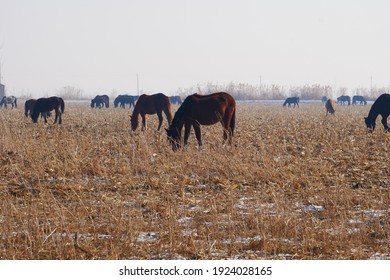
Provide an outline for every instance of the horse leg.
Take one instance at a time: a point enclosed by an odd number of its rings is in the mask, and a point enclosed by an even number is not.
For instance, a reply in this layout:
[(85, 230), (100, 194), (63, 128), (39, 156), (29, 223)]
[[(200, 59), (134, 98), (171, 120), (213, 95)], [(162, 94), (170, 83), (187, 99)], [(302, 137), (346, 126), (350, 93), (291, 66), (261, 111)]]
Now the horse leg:
[(59, 110), (59, 124), (62, 124), (62, 114), (59, 108), (58, 112)]
[(163, 119), (162, 112), (157, 112), (159, 123), (157, 130), (159, 131), (162, 125)]
[(387, 120), (388, 114), (387, 116), (383, 116), (381, 121), (383, 125), (385, 130), (387, 131), (385, 132), (390, 132), (390, 130), (387, 124)]
[(190, 134), (191, 128), (191, 123), (185, 123), (184, 139), (184, 146), (186, 146), (187, 145)]
[(147, 126), (146, 128), (146, 118), (145, 114), (141, 114), (142, 120), (142, 130), (141, 128), (142, 131), (146, 130)]
[(199, 147), (202, 148), (203, 146), (201, 136), (200, 124), (198, 123), (194, 123), (193, 125), (195, 133), (198, 143)]
[[(55, 109), (55, 118), (54, 125), (57, 121), (59, 113), (59, 109)], [(45, 121), (46, 119), (46, 114), (45, 116)]]

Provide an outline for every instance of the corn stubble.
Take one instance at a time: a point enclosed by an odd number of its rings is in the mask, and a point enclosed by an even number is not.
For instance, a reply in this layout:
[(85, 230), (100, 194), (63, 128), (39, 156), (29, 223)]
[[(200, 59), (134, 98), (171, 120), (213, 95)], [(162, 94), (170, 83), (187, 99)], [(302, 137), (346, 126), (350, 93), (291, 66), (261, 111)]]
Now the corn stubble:
[(111, 108), (96, 110), (74, 104), (68, 104), (61, 126), (51, 125), (53, 117), (46, 126), (40, 119), (37, 126), (23, 116), (22, 109), (0, 111), (1, 128), (0, 165), (0, 259), (373, 259), (390, 259), (389, 241), (390, 225), (389, 159), (390, 135), (383, 132), (380, 126), (373, 134), (367, 133), (363, 121), (370, 106), (338, 107), (335, 115), (326, 117), (324, 108), (318, 104), (303, 104), (299, 109), (284, 108), (280, 105), (250, 104), (238, 104), (234, 146), (222, 146), (222, 126), (202, 127), (204, 149), (199, 151), (193, 131), (187, 148), (173, 152), (163, 131), (157, 133), (157, 116), (148, 116), (148, 131), (130, 133), (129, 110)]

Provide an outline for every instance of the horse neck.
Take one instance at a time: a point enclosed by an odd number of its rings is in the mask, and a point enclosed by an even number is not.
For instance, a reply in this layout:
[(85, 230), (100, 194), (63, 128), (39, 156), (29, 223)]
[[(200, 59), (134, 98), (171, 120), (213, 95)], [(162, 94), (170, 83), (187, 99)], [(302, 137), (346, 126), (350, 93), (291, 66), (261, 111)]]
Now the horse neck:
[(371, 108), (367, 117), (368, 120), (372, 122), (375, 122), (376, 119), (379, 114), (377, 109), (376, 106), (373, 105)]

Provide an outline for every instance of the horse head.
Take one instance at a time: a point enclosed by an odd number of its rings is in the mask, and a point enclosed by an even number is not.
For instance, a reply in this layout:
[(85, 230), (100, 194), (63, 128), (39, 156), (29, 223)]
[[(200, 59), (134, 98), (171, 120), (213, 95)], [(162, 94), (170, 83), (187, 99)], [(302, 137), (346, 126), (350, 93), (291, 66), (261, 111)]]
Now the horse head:
[(133, 115), (130, 116), (131, 127), (134, 132), (137, 129), (138, 125), (138, 114), (137, 116)]
[(167, 135), (168, 140), (172, 147), (173, 151), (174, 151), (178, 150), (181, 146), (181, 134), (177, 128), (175, 127), (171, 127), (168, 129), (166, 129)]
[(375, 128), (375, 121), (373, 122), (366, 117), (364, 119), (366, 125), (369, 130), (369, 132), (373, 132)]

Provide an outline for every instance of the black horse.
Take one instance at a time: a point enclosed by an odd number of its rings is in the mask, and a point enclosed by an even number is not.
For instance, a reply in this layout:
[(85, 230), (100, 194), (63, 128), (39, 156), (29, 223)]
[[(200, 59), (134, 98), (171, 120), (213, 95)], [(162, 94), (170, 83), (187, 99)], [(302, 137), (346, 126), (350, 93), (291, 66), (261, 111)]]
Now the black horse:
[[(26, 117), (30, 116), (30, 118), (33, 112), (33, 109), (37, 100), (35, 99), (30, 99), (25, 101), (25, 115)], [(51, 112), (41, 112), (41, 116), (42, 118), (46, 118), (51, 116)]]
[(107, 109), (109, 106), (109, 97), (106, 95), (98, 95), (96, 96), (91, 101), (91, 108), (103, 108), (105, 106)]
[(39, 114), (42, 114), (44, 118), (45, 123), (47, 123), (47, 118), (46, 120), (47, 112), (54, 110), (55, 110), (55, 118), (54, 123), (56, 123), (58, 118), (60, 125), (62, 122), (62, 113), (64, 112), (65, 106), (63, 99), (60, 97), (52, 96), (54, 97), (45, 98), (41, 98), (37, 99), (33, 108), (33, 111), (31, 116), (33, 123), (37, 123)]
[(384, 127), (385, 131), (390, 132), (390, 130), (387, 124), (387, 119), (390, 114), (390, 94), (385, 93), (381, 95), (377, 98), (377, 99), (373, 104), (369, 112), (368, 117), (364, 118), (367, 128), (372, 132), (375, 128), (375, 124), (377, 116), (379, 115), (383, 116), (381, 121)]
[(11, 104), (12, 106), (12, 108), (17, 108), (17, 98), (14, 96), (5, 96), (1, 99), (0, 103), (0, 107), (2, 107), (4, 105), (5, 108), (7, 108), (7, 104)]
[(298, 106), (299, 108), (299, 104), (300, 100), (299, 97), (288, 97), (283, 104), (283, 108), (284, 107), (288, 104), (288, 107), (291, 107), (291, 104), (293, 104), (295, 109), (295, 106)]
[(170, 100), (171, 104), (177, 104), (181, 105), (182, 104), (182, 100), (180, 96), (170, 96)]
[(353, 95), (352, 101), (352, 105), (356, 105), (358, 101), (359, 103), (360, 101), (360, 105), (367, 105), (367, 101), (366, 100), (363, 96), (355, 95), (354, 97)]
[(137, 102), (138, 96), (126, 95), (119, 95), (115, 98), (114, 103), (115, 108), (117, 108), (119, 104), (121, 106), (119, 107), (125, 108), (125, 105), (128, 104), (130, 109), (132, 105), (134, 108), (136, 100)]
[(345, 105), (343, 104), (346, 103), (349, 105), (351, 104), (351, 100), (350, 96), (344, 95), (340, 96), (337, 99), (337, 103), (341, 105)]

